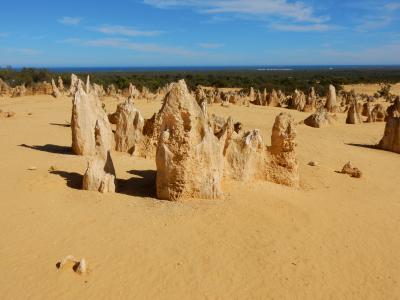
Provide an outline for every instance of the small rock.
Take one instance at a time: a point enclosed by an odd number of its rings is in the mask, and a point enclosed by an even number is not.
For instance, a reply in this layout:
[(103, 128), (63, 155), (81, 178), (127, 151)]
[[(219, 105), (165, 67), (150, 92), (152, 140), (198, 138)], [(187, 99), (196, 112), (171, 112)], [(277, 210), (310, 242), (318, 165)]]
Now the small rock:
[(79, 274), (83, 274), (87, 273), (87, 264), (85, 259), (83, 257), (78, 263), (78, 265), (75, 271), (75, 272)]
[(37, 170), (37, 167), (33, 166), (32, 166), (27, 169), (31, 171)]
[(319, 165), (319, 163), (314, 161), (310, 161), (308, 164), (309, 166), (313, 166), (314, 167)]
[(50, 166), (49, 171), (52, 172), (57, 171), (58, 170), (56, 166)]
[(10, 118), (15, 116), (16, 114), (15, 112), (11, 111), (4, 111), (0, 110), (0, 118)]
[(351, 162), (347, 162), (349, 163), (345, 164), (341, 172), (343, 174), (347, 174), (351, 176), (352, 177), (357, 178), (361, 178), (362, 176), (362, 172), (357, 168), (352, 166)]
[(88, 272), (87, 263), (85, 259), (83, 258), (79, 260), (77, 260), (74, 256), (70, 255), (68, 255), (55, 265), (58, 269), (62, 269), (67, 265), (71, 266), (72, 264), (72, 270), (76, 273), (81, 275), (86, 273)]

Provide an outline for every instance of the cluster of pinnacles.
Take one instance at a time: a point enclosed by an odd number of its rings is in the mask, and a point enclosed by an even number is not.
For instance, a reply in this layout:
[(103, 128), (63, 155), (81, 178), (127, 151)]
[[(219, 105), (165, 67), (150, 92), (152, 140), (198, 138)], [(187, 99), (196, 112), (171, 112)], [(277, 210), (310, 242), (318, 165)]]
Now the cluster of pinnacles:
[[(116, 112), (107, 116), (97, 93), (88, 81), (85, 87), (80, 79), (73, 78), (70, 92), (74, 95), (71, 126), (72, 130), (72, 147), (75, 154), (89, 156), (88, 165), (83, 181), (83, 189), (104, 192), (115, 192), (115, 172), (110, 153), (112, 149), (148, 157), (155, 157), (157, 168), (156, 189), (158, 198), (173, 201), (192, 198), (215, 199), (223, 197), (222, 180), (229, 179), (244, 181), (255, 180), (264, 180), (295, 187), (299, 186), (299, 174), (296, 156), (296, 125), (290, 114), (282, 113), (276, 118), (271, 138), (271, 146), (265, 145), (259, 130), (240, 132), (231, 119), (226, 120), (207, 113), (207, 103), (199, 105), (194, 95), (190, 94), (184, 80), (169, 85), (161, 110), (150, 119), (145, 120), (134, 106), (131, 98), (119, 105)], [(112, 131), (111, 124), (115, 124), (115, 135)]]

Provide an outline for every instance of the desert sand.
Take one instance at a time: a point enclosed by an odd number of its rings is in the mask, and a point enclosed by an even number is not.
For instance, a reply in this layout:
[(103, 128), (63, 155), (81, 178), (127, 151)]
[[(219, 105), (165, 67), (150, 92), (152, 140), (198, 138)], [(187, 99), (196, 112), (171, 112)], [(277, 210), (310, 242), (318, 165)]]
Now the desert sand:
[[(377, 91), (381, 89), (381, 86), (378, 84), (354, 84), (352, 85), (345, 85), (343, 86), (346, 91), (354, 90), (357, 93), (364, 93), (368, 95), (373, 96)], [(395, 84), (391, 85), (391, 92), (396, 95), (400, 95), (400, 83)]]
[[(212, 201), (196, 200), (184, 202), (159, 201), (155, 197), (155, 161), (113, 151), (112, 156), (116, 168), (119, 187), (116, 194), (103, 194), (80, 190), (87, 159), (71, 153), (71, 131), (68, 125), (71, 115), (71, 99), (67, 97), (32, 96), (10, 99), (0, 97), (0, 109), (16, 111), (16, 117), (0, 120), (0, 210), (0, 267), (4, 274), (0, 278), (0, 294), (2, 299), (298, 299), (398, 299), (400, 294), (400, 191), (397, 186), (400, 181), (400, 158), (398, 154), (368, 147), (378, 143), (383, 134), (385, 123), (345, 124), (346, 114), (339, 114), (340, 122), (335, 126), (319, 129), (298, 125), (298, 153), (302, 186), (296, 189), (265, 182), (246, 183), (224, 180), (225, 199)], [(209, 105), (210, 112), (242, 122), (245, 129), (259, 128), (265, 141), (269, 144), (274, 118), (285, 109), (257, 106), (229, 106)], [(69, 268), (57, 269), (55, 264), (68, 255), (86, 259), (89, 273), (78, 275)], [(360, 180), (338, 173), (349, 160), (364, 173)], [(135, 105), (147, 119), (159, 109), (161, 104), (136, 101)], [(114, 112), (118, 101), (107, 97), (106, 106), (108, 112)], [(290, 110), (297, 122), (305, 119), (309, 114)], [(317, 166), (308, 166), (309, 161), (318, 162)]]

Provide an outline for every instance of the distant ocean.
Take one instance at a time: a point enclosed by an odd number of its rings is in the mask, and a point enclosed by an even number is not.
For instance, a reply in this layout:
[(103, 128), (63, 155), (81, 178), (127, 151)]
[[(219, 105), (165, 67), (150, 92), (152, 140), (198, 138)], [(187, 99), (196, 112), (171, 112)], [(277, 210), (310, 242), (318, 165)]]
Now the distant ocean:
[(400, 65), (346, 65), (317, 65), (309, 66), (303, 65), (289, 66), (279, 66), (273, 65), (275, 66), (187, 66), (153, 67), (47, 67), (48, 70), (56, 72), (71, 72), (82, 73), (105, 72), (168, 72), (170, 71), (175, 72), (179, 71), (184, 72), (196, 72), (219, 71), (260, 71), (258, 72), (281, 71), (283, 72), (288, 71), (323, 70), (347, 70), (352, 69), (356, 70), (369, 69), (396, 69), (400, 68)]

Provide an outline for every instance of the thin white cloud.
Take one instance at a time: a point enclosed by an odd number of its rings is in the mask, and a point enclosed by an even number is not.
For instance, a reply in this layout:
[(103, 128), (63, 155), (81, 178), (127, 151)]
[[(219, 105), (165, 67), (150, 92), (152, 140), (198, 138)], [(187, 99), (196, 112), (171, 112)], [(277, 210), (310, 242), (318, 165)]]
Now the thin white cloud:
[(94, 30), (101, 33), (111, 35), (129, 36), (131, 37), (140, 36), (149, 37), (153, 36), (157, 36), (163, 33), (162, 31), (145, 31), (136, 29), (131, 27), (116, 25), (100, 25), (102, 26), (94, 27), (93, 30)]
[(393, 21), (397, 19), (396, 11), (400, 9), (400, 2), (392, 2), (384, 3), (383, 4), (381, 0), (377, 1), (370, 1), (366, 3), (362, 2), (358, 3), (358, 6), (355, 6), (358, 10), (363, 11), (367, 11), (367, 14), (361, 16), (358, 19), (357, 25), (355, 27), (356, 31), (366, 32), (368, 31), (380, 29), (387, 27), (393, 23)]
[(385, 8), (386, 9), (391, 11), (395, 11), (400, 9), (400, 3), (398, 2), (392, 2), (388, 3), (384, 6)]
[(7, 49), (10, 53), (11, 52), (24, 55), (37, 55), (42, 53), (42, 51), (36, 49), (28, 48), (9, 48)]
[(393, 18), (389, 16), (385, 16), (384, 15), (380, 16), (368, 17), (362, 19), (360, 24), (356, 26), (356, 30), (359, 31), (366, 31), (384, 28), (391, 24)]
[(217, 1), (209, 0), (143, 0), (146, 4), (165, 9), (167, 8), (191, 7), (202, 13), (209, 14), (238, 14), (258, 16), (271, 16), (289, 18), (297, 21), (318, 23), (327, 21), (329, 17), (323, 16), (316, 16), (313, 8), (299, 1), (275, 0), (221, 0)]
[(167, 46), (151, 43), (143, 43), (133, 42), (127, 39), (123, 38), (116, 38), (94, 39), (90, 39), (86, 40), (77, 38), (70, 38), (59, 42), (64, 43), (68, 43), (77, 44), (82, 46), (99, 47), (107, 47), (125, 50), (130, 50), (139, 52), (168, 54), (186, 56), (190, 57), (204, 55), (200, 52), (191, 51), (181, 47), (177, 47)]
[(79, 17), (73, 17), (65, 16), (57, 20), (60, 23), (66, 25), (79, 25), (81, 22), (83, 18)]
[(223, 48), (225, 45), (221, 43), (199, 43), (198, 46), (205, 49), (216, 49)]
[(269, 26), (269, 28), (280, 31), (295, 32), (313, 32), (313, 31), (318, 32), (331, 31), (329, 30), (339, 29), (340, 27), (332, 25), (326, 24), (310, 24), (306, 25), (296, 24), (273, 24)]

